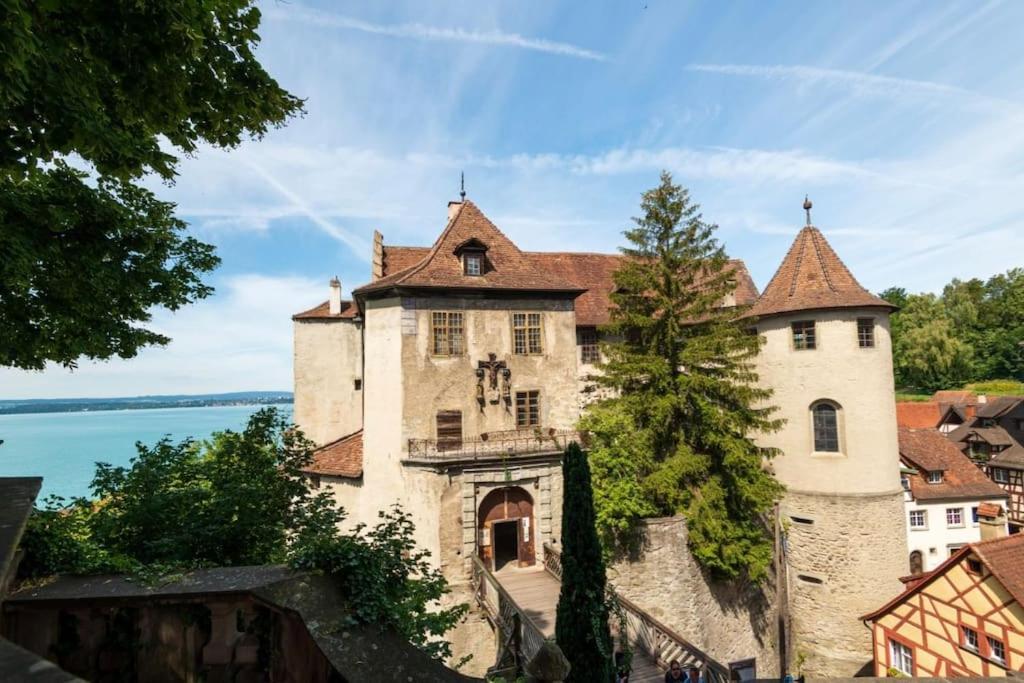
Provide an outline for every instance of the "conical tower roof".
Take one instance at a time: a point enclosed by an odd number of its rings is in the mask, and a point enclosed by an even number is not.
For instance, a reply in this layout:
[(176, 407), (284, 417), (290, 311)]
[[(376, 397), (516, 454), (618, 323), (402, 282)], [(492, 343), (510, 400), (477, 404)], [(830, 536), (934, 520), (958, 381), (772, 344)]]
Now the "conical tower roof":
[(875, 307), (896, 308), (887, 302), (864, 289), (857, 281), (817, 228), (809, 224), (800, 231), (779, 268), (750, 311), (748, 315), (762, 317), (804, 310)]

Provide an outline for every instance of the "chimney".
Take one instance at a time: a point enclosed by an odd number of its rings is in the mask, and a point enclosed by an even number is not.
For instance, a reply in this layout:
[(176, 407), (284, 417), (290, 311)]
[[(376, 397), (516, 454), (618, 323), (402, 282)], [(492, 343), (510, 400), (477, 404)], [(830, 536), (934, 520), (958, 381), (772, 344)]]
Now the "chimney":
[(987, 403), (987, 395), (983, 394), (979, 394), (977, 397), (977, 404), (982, 405)]
[(330, 315), (339, 315), (341, 312), (341, 284), (336, 275), (330, 282), (329, 311)]
[(383, 236), (379, 231), (375, 230), (373, 234), (373, 241), (371, 281), (375, 281), (379, 279), (383, 276)]
[(448, 204), (448, 222), (451, 222), (462, 205), (462, 201), (450, 201)]
[(992, 504), (983, 504), (979, 506), (979, 523), (981, 540), (985, 541), (1003, 537), (1007, 535), (1006, 529), (1007, 525), (1003, 507)]

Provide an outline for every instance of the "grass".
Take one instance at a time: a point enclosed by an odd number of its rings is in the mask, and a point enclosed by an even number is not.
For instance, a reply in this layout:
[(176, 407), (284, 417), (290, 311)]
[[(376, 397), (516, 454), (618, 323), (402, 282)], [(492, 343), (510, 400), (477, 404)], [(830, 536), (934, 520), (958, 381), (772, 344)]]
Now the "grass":
[[(989, 380), (980, 382), (970, 383), (961, 388), (965, 390), (969, 390), (979, 395), (994, 396), (1024, 396), (1024, 382), (1013, 380)], [(925, 402), (931, 399), (932, 393), (922, 393), (919, 389), (912, 387), (897, 388), (896, 400), (902, 402)]]

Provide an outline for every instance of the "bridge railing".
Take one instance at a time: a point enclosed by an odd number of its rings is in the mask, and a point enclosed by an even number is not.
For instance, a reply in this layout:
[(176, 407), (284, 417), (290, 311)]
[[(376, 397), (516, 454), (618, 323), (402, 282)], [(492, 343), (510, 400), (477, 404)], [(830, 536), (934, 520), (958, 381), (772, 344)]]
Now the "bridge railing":
[(473, 573), (476, 598), (478, 602), (501, 633), (503, 643), (514, 649), (513, 655), (519, 664), (526, 664), (539, 652), (545, 640), (543, 633), (526, 613), (520, 608), (478, 557), (473, 556)]
[(580, 440), (579, 433), (573, 430), (539, 429), (513, 430), (487, 433), (480, 436), (455, 439), (408, 439), (407, 460), (428, 463), (441, 463), (449, 461), (478, 460), (485, 460), (563, 452), (571, 441)]
[[(729, 683), (730, 673), (727, 668), (711, 658), (699, 648), (656, 619), (627, 598), (613, 592), (614, 599), (625, 614), (625, 623), (629, 642), (655, 659), (658, 665), (667, 668), (671, 661), (677, 660), (684, 668), (691, 664), (702, 664), (705, 678), (709, 683)], [(561, 582), (562, 578), (561, 552), (546, 542), (543, 546), (545, 569)]]

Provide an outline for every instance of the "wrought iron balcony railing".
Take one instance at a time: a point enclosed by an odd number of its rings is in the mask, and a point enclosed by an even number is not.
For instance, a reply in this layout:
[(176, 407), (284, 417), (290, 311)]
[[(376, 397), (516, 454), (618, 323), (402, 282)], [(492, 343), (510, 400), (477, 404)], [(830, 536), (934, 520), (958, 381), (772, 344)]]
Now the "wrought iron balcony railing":
[(409, 439), (407, 460), (415, 461), (438, 462), (470, 460), (490, 460), (508, 457), (546, 454), (564, 451), (572, 441), (580, 441), (579, 433), (573, 430), (542, 429), (515, 430), (485, 433), (478, 437), (455, 439)]

